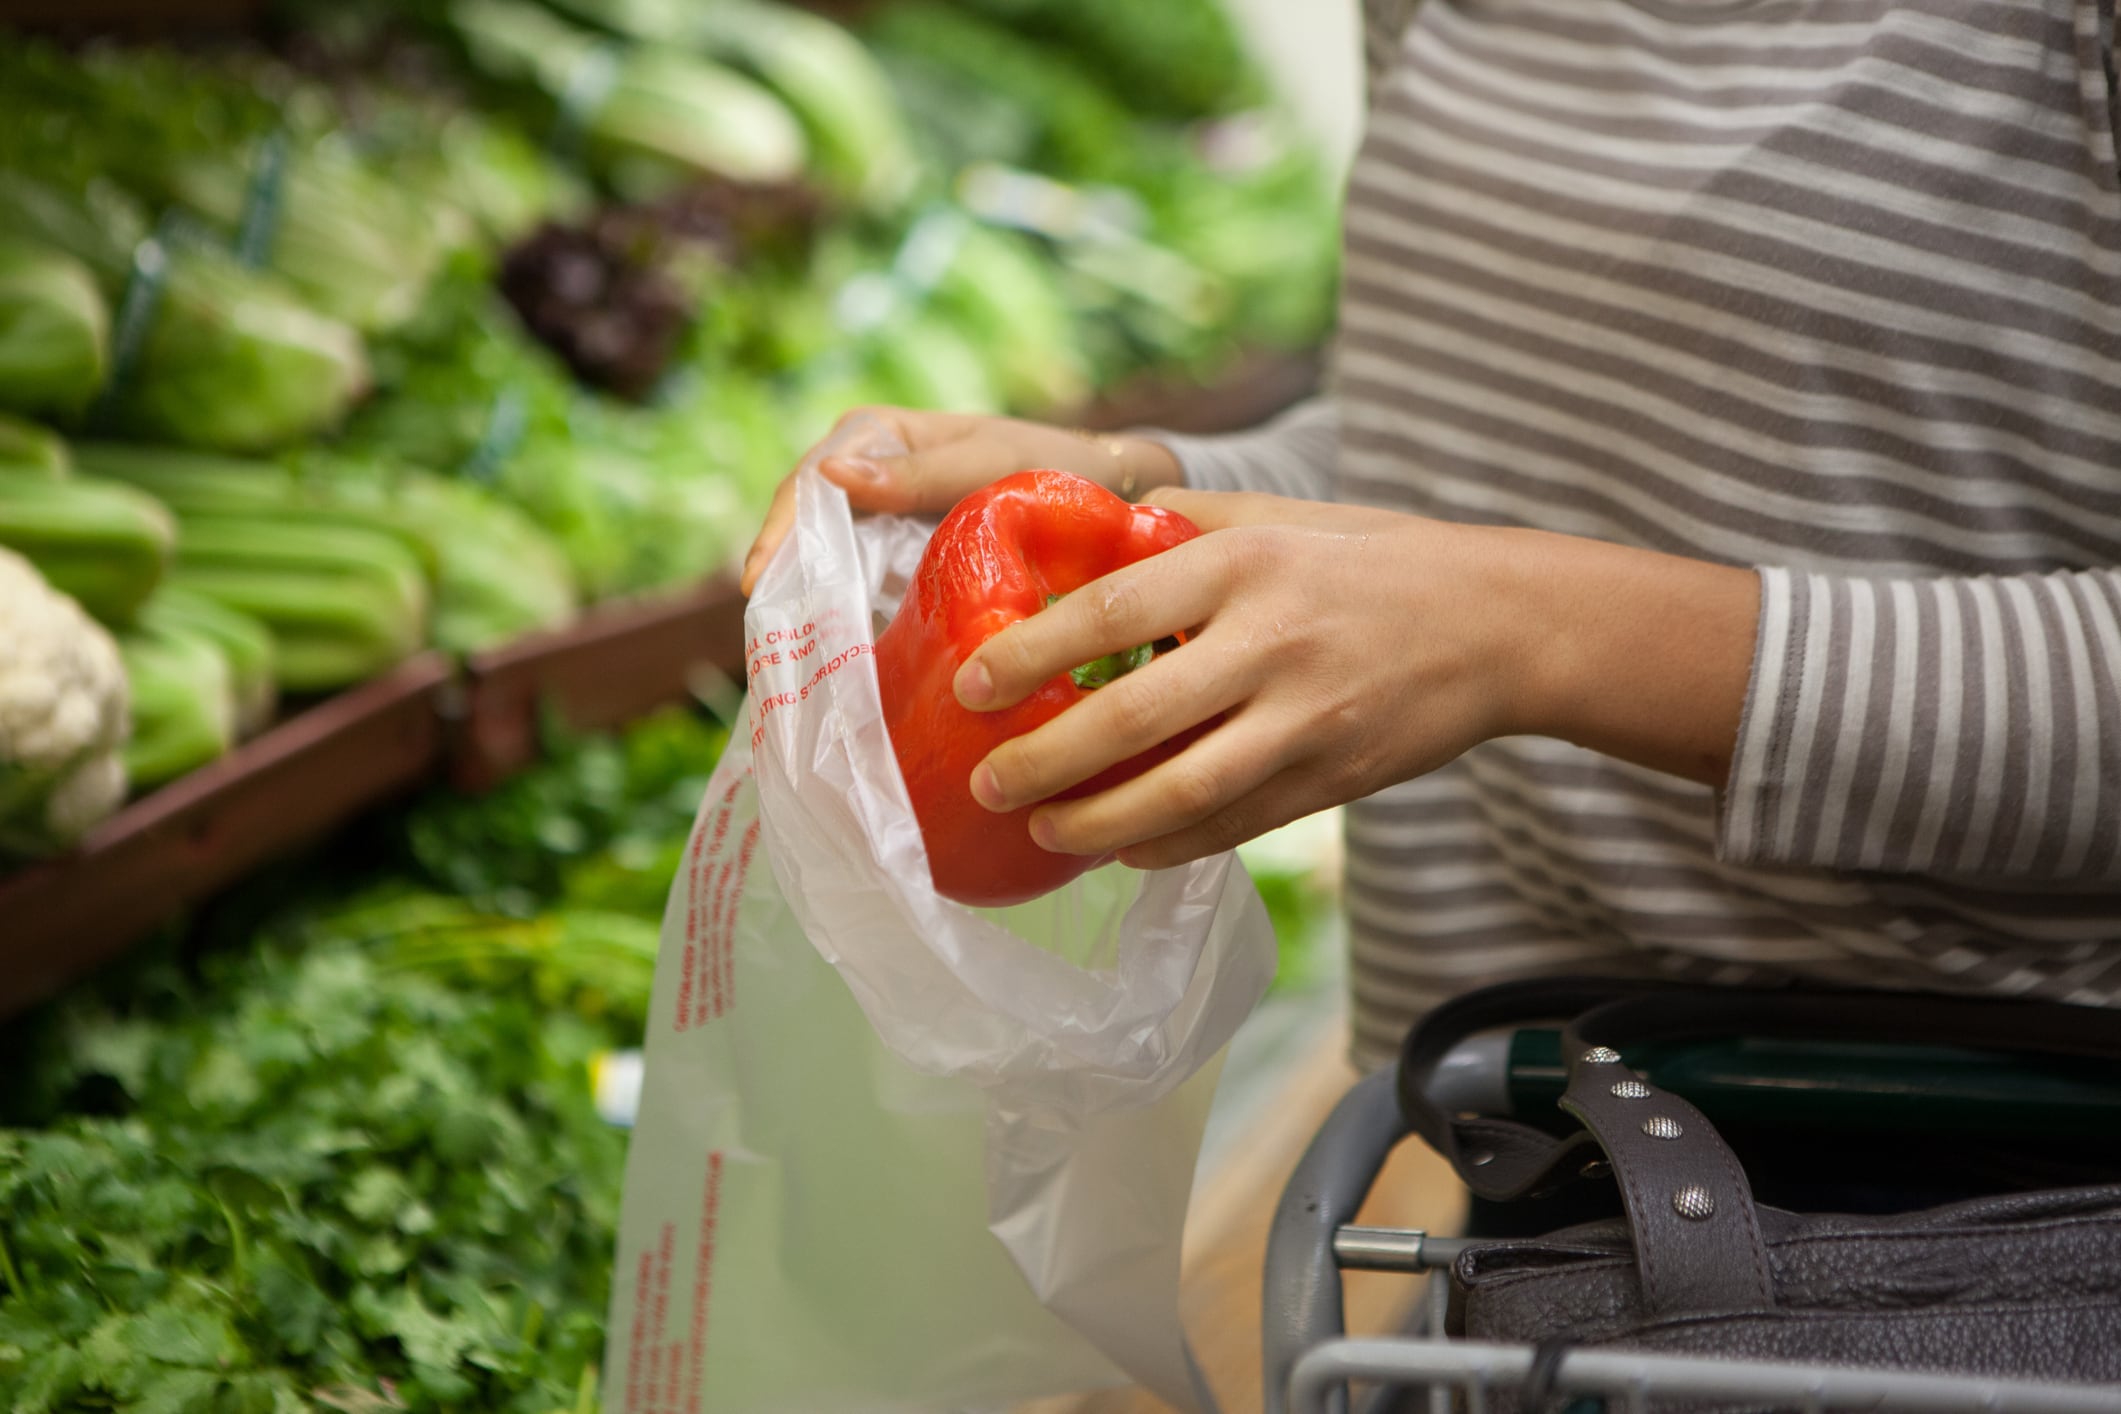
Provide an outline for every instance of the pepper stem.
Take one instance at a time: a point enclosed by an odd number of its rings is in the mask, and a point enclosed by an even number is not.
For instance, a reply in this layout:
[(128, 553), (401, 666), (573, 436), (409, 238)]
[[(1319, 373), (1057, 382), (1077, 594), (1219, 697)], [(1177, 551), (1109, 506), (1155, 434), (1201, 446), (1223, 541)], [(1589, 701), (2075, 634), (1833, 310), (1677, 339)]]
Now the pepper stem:
[[(1071, 679), (1081, 690), (1092, 690), (1104, 686), (1149, 663), (1159, 653), (1177, 645), (1175, 639), (1166, 639), (1105, 655), (1070, 670)], [(1047, 608), (1060, 601), (1063, 595), (1049, 594), (1046, 599)]]

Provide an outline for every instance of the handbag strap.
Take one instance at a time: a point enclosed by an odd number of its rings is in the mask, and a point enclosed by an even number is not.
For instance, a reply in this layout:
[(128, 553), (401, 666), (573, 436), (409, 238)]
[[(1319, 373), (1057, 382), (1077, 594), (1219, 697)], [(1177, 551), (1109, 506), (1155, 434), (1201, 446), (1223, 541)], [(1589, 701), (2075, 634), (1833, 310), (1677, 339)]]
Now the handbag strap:
[(1699, 1109), (1632, 1072), (1612, 1047), (1587, 1041), (1578, 1027), (1602, 1014), (1595, 1008), (1564, 1029), (1563, 1044), (1570, 1080), (1559, 1107), (1577, 1119), (1603, 1152), (1621, 1195), (1633, 1240), (1645, 1303), (1656, 1314), (1771, 1309), (1774, 1304), (1772, 1280), (1751, 1187), (1737, 1158)]
[(1575, 1178), (1583, 1164), (1595, 1158), (1592, 1136), (1580, 1130), (1559, 1138), (1520, 1121), (1486, 1115), (1444, 1112), (1431, 1097), (1430, 1086), (1441, 1063), (1460, 1041), (1481, 1031), (1530, 1023), (1572, 1019), (1608, 1002), (1637, 996), (1674, 995), (1686, 990), (1675, 984), (1602, 979), (1546, 978), (1503, 984), (1460, 995), (1434, 1008), (1406, 1038), (1398, 1074), (1399, 1107), (1409, 1127), (1449, 1160), (1472, 1191), (1482, 1198), (1501, 1202), (1543, 1193)]
[[(1709, 988), (1667, 982), (1561, 978), (1509, 984), (1471, 993), (1440, 1006), (1408, 1038), (1399, 1074), (1399, 1098), (1408, 1125), (1448, 1158), (1474, 1193), (1505, 1201), (1550, 1190), (1610, 1162), (1632, 1228), (1646, 1302), (1659, 1312), (1766, 1308), (1772, 1305), (1771, 1283), (1750, 1186), (1733, 1153), (1698, 1110), (1626, 1068), (1619, 1048), (1648, 1042), (1731, 1037), (1828, 1038), (2121, 1059), (2121, 1017), (2097, 1009), (2046, 1003), (1788, 988), (1769, 991)], [(1490, 1028), (1561, 1019), (1569, 1082), (1560, 1106), (1584, 1127), (1560, 1138), (1518, 1120), (1443, 1112), (1429, 1096), (1429, 1084), (1445, 1055), (1464, 1037)]]

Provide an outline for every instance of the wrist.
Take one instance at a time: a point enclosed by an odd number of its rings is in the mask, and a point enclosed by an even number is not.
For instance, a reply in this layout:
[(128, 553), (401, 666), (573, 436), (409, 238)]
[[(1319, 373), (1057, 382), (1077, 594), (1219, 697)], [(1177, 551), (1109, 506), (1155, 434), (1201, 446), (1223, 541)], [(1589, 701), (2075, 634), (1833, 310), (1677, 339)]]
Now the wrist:
[(1078, 432), (1080, 436), (1093, 443), (1107, 457), (1098, 480), (1109, 489), (1131, 501), (1138, 501), (1149, 492), (1162, 487), (1184, 485), (1183, 470), (1175, 455), (1161, 443), (1139, 434), (1107, 434)]
[(1491, 736), (1558, 735), (1567, 723), (1570, 687), (1581, 671), (1573, 662), (1575, 635), (1565, 621), (1574, 611), (1566, 586), (1567, 577), (1543, 534), (1511, 528), (1480, 527), (1470, 532), (1491, 542), (1479, 548), (1477, 562), (1491, 570), (1475, 590), (1490, 626), (1488, 648), (1484, 657), (1494, 709)]
[(1758, 577), (1755, 571), (1582, 538), (1530, 531), (1502, 531), (1519, 542), (1507, 549), (1514, 568), (1505, 601), (1515, 622), (1509, 649), (1516, 665), (1514, 699), (1507, 714), (1516, 733), (1552, 737), (1720, 788), (1726, 779), (1751, 672), (1759, 609)]
[(1186, 485), (1186, 471), (1170, 448), (1159, 441), (1133, 435), (1108, 435), (1099, 439), (1111, 453), (1111, 481), (1107, 481), (1107, 489), (1129, 500), (1139, 500), (1165, 485)]
[(1128, 500), (1137, 501), (1151, 491), (1163, 487), (1177, 487), (1185, 485), (1182, 464), (1167, 446), (1147, 436), (1133, 433), (1111, 433), (1077, 427), (1063, 429), (1086, 449), (1086, 455), (1070, 458), (1065, 465)]
[(1174, 453), (1162, 443), (1146, 436), (1129, 434), (1118, 438), (1122, 448), (1122, 465), (1127, 473), (1125, 494), (1131, 500), (1137, 500), (1152, 490), (1167, 487), (1183, 487), (1185, 483), (1183, 467)]

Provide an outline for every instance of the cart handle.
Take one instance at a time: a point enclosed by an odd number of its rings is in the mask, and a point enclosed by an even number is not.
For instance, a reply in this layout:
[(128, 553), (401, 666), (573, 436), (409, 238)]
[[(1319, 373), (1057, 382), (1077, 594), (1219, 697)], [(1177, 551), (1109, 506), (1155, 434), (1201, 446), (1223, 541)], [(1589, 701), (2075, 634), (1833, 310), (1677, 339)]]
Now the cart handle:
[[(1344, 1335), (1344, 1309), (1335, 1241), (1340, 1229), (1354, 1219), (1390, 1152), (1409, 1131), (1397, 1100), (1397, 1067), (1387, 1067), (1360, 1080), (1342, 1097), (1303, 1155), (1285, 1188), (1270, 1228), (1265, 1262), (1262, 1310), (1263, 1414), (1287, 1414), (1291, 1376), (1298, 1359), (1306, 1350)], [(1347, 1414), (1347, 1390), (1341, 1384), (1326, 1393), (1323, 1407), (1331, 1414)]]

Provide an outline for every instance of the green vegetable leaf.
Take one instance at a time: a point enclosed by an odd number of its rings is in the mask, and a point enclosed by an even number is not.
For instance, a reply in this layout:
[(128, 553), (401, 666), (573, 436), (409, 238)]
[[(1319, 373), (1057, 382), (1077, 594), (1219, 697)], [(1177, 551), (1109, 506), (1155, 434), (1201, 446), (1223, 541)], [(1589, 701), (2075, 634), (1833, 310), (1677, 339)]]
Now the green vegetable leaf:
[(215, 1395), (222, 1384), (221, 1376), (204, 1370), (183, 1369), (162, 1373), (150, 1378), (138, 1391), (129, 1408), (132, 1414), (204, 1414), (212, 1408)]
[(397, 1340), (412, 1364), (437, 1371), (450, 1369), (476, 1344), (477, 1334), (472, 1325), (433, 1312), (411, 1287), (402, 1287), (383, 1295), (366, 1290), (355, 1293), (352, 1310), (369, 1333)]
[(270, 1253), (262, 1255), (252, 1264), (255, 1299), (253, 1309), (281, 1348), (291, 1355), (306, 1356), (318, 1350), (321, 1332), (334, 1317), (331, 1300), (318, 1286), (299, 1260), (290, 1254)]
[(30, 1360), (16, 1389), (14, 1409), (20, 1414), (44, 1414), (61, 1406), (86, 1387), (90, 1364), (86, 1355), (77, 1347), (68, 1345), (51, 1349)]
[[(406, 817), (377, 863), (415, 871), (390, 883), (329, 881), (314, 894), (233, 913), (262, 921), (245, 945), (201, 949), (190, 966), (152, 973), (152, 986), (85, 988), (59, 1005), (18, 1094), (49, 1098), (42, 1127), (0, 1128), (0, 1407), (32, 1414), (89, 1414), (116, 1409), (271, 1414), (334, 1407), (372, 1414), (457, 1408), (545, 1414), (573, 1405), (584, 1370), (599, 1354), (626, 1141), (595, 1114), (586, 1063), (596, 1050), (638, 1041), (657, 944), (657, 916), (722, 731), (683, 713), (658, 723), (639, 747), (603, 740), (568, 749), (512, 802), (429, 801), (411, 817), (447, 820), (450, 852), (503, 836), (530, 862), (543, 817), (580, 822), (589, 877), (628, 877), (610, 897), (525, 918), (500, 917), (433, 885), (405, 843)], [(124, 1116), (65, 1111), (76, 1091)], [(536, 873), (535, 902), (573, 876)], [(503, 812), (499, 825), (476, 812), (490, 802)]]

